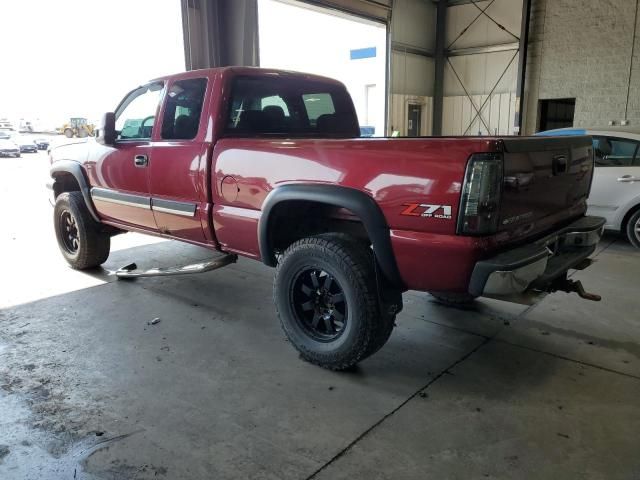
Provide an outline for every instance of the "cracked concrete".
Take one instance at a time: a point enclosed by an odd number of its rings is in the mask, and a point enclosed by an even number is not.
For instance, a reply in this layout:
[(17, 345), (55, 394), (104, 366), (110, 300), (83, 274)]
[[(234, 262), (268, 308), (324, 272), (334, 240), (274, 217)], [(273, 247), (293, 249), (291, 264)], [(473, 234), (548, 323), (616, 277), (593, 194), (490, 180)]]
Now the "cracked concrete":
[[(226, 269), (197, 276), (116, 282), (111, 271), (133, 260), (143, 267), (207, 258), (209, 253), (199, 248), (130, 234), (114, 238), (114, 249), (104, 269), (86, 274), (69, 270), (56, 250), (45, 188), (46, 159), (40, 155), (5, 161), (15, 181), (0, 186), (0, 198), (6, 203), (19, 194), (34, 217), (12, 210), (7, 213), (9, 229), (0, 233), (2, 260), (15, 275), (3, 277), (0, 315), (0, 479), (189, 479), (230, 478), (300, 479), (315, 478), (561, 478), (624, 479), (640, 477), (640, 357), (640, 323), (637, 278), (640, 268), (640, 253), (612, 235), (601, 244), (596, 265), (575, 275), (590, 289), (604, 296), (600, 304), (561, 294), (550, 295), (532, 309), (483, 299), (469, 310), (444, 307), (424, 293), (409, 292), (389, 344), (350, 373), (332, 373), (301, 362), (279, 329), (271, 299), (271, 269), (244, 259)], [(158, 316), (161, 323), (147, 324)]]

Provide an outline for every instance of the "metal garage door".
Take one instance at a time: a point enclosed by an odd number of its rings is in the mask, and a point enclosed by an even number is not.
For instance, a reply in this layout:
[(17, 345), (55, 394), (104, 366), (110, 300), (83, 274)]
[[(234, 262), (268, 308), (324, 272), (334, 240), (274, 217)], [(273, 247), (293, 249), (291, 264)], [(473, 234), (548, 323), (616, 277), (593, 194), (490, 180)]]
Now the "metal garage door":
[(346, 12), (378, 21), (386, 23), (390, 20), (392, 0), (381, 0), (377, 1), (371, 0), (301, 0), (305, 3), (336, 9)]

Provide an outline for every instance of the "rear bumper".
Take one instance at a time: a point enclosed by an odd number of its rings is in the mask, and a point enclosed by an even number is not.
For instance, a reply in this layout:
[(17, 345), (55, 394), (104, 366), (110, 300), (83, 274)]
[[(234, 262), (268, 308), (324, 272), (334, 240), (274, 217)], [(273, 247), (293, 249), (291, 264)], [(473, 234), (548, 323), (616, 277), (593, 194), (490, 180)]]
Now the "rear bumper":
[(475, 296), (502, 297), (520, 294), (530, 289), (543, 290), (556, 279), (566, 274), (569, 269), (579, 268), (594, 251), (604, 229), (605, 219), (599, 217), (585, 216), (570, 225), (531, 244), (510, 250), (476, 263), (472, 273), (469, 285), (469, 293)]

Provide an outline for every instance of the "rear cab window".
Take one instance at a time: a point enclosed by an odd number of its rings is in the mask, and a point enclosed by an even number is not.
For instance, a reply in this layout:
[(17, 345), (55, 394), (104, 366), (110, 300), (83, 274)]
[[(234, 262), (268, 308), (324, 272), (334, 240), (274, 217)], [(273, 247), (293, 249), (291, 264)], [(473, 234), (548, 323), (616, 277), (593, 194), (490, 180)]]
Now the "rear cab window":
[(359, 136), (359, 127), (356, 114), (350, 97), (345, 89), (339, 85), (310, 80), (302, 80), (298, 78), (238, 76), (233, 81), (225, 128), (227, 136), (265, 136), (337, 138), (351, 138)]

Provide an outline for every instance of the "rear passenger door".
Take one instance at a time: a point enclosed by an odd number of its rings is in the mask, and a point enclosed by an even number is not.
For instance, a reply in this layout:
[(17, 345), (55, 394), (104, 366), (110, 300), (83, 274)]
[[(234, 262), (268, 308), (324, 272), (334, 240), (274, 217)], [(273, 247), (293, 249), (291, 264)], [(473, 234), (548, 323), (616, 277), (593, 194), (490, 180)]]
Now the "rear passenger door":
[(168, 85), (161, 113), (161, 124), (152, 145), (153, 153), (149, 169), (149, 182), (152, 210), (159, 232), (197, 243), (208, 243), (213, 240), (205, 233), (208, 229), (207, 174), (207, 151), (208, 145), (205, 141), (208, 120), (203, 114), (209, 90), (207, 78), (191, 78), (179, 80), (174, 80)]
[(620, 221), (618, 209), (625, 205), (640, 194), (640, 159), (639, 148), (640, 142), (629, 139), (599, 136), (594, 136), (594, 146), (595, 168), (593, 182), (588, 202), (589, 202), (590, 214), (606, 217), (608, 227), (617, 227), (617, 222)]

